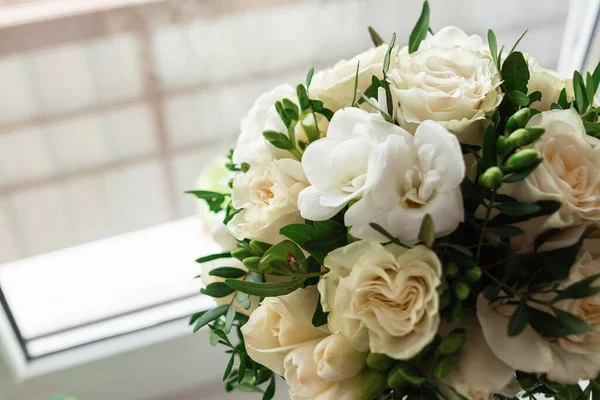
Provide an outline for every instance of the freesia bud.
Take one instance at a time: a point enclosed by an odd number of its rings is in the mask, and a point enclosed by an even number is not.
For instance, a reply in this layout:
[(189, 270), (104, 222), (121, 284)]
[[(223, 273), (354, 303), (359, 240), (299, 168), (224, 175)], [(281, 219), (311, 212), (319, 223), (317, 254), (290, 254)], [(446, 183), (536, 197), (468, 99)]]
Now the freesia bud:
[(244, 248), (239, 247), (237, 248), (236, 248), (231, 251), (231, 255), (235, 258), (241, 261), (248, 257), (254, 256), (253, 255), (249, 250)]
[(438, 351), (442, 354), (450, 355), (456, 353), (461, 346), (465, 343), (466, 339), (466, 331), (463, 329), (456, 329), (449, 334), (446, 338), (444, 338), (438, 347)]
[(392, 367), (394, 363), (393, 359), (384, 354), (374, 353), (370, 353), (367, 358), (367, 365), (372, 369), (379, 371), (383, 371), (387, 370)]
[(501, 169), (497, 167), (490, 167), (480, 176), (479, 181), (483, 186), (489, 189), (494, 190), (499, 188), (502, 184), (504, 175)]
[(437, 363), (435, 368), (434, 373), (437, 379), (442, 379), (447, 377), (453, 372), (455, 365), (455, 358), (448, 356), (439, 359)]
[(505, 165), (508, 170), (515, 171), (525, 169), (533, 165), (539, 159), (540, 155), (536, 150), (532, 149), (523, 149), (514, 154), (510, 156)]
[(529, 120), (532, 116), (531, 109), (527, 108), (522, 108), (507, 120), (506, 126), (506, 130), (510, 133), (520, 128), (524, 127)]
[(528, 134), (528, 143), (532, 143), (541, 137), (545, 132), (545, 128), (540, 126), (532, 126), (527, 128), (526, 127)]
[(258, 271), (258, 265), (261, 258), (262, 257), (255, 256), (251, 257), (248, 257), (242, 260), (243, 264), (247, 269), (251, 271), (256, 272)]
[(381, 372), (367, 369), (362, 376), (362, 385), (364, 398), (369, 398), (372, 396), (380, 393), (387, 388), (386, 374)]
[(519, 147), (524, 145), (528, 143), (528, 130), (524, 128), (519, 128), (513, 132), (506, 138), (505, 142), (507, 146), (514, 147)]
[(460, 300), (466, 300), (469, 296), (470, 292), (470, 288), (469, 287), (466, 283), (462, 282), (457, 282), (454, 288), (455, 292), (457, 296)]

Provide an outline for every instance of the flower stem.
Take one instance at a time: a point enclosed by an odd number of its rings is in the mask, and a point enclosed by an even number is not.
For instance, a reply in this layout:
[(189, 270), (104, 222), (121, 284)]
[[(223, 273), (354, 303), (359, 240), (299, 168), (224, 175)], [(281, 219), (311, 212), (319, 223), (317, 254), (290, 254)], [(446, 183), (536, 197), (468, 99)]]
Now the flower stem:
[(485, 231), (487, 227), (491, 214), (491, 210), (492, 210), (496, 194), (496, 191), (492, 191), (489, 203), (485, 203), (486, 211), (485, 219), (484, 219), (479, 239), (477, 246), (476, 255), (476, 264), (479, 264), (481, 255), (481, 251), (483, 244)]

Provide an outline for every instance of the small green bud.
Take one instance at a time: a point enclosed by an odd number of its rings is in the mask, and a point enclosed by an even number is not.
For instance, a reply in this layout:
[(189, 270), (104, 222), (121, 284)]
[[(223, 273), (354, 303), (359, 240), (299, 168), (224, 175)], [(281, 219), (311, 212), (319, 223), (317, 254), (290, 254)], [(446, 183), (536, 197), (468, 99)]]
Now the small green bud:
[(243, 162), (240, 167), (242, 171), (243, 172), (245, 173), (246, 172), (250, 169), (250, 165), (248, 163), (244, 162)]
[(501, 169), (497, 167), (490, 167), (480, 176), (479, 181), (481, 185), (489, 189), (494, 190), (499, 188), (502, 184), (504, 175)]
[(454, 357), (445, 356), (439, 359), (435, 367), (434, 374), (437, 379), (442, 379), (448, 377), (453, 371), (455, 367), (455, 361)]
[(374, 395), (378, 394), (385, 390), (387, 386), (386, 374), (381, 372), (367, 369), (362, 374), (362, 387), (364, 398), (369, 398)]
[(528, 143), (532, 143), (534, 142), (542, 136), (545, 132), (545, 128), (541, 126), (533, 126), (526, 128), (528, 133)]
[(519, 147), (524, 145), (528, 143), (528, 130), (524, 128), (519, 128), (513, 132), (507, 137), (505, 141), (506, 145), (513, 147)]
[(231, 251), (232, 256), (237, 259), (241, 261), (248, 257), (249, 257), (253, 256), (252, 252), (245, 248), (237, 247)]
[(455, 292), (457, 296), (461, 301), (465, 300), (469, 297), (470, 291), (469, 285), (463, 282), (457, 282), (454, 287)]
[(497, 139), (496, 146), (496, 150), (497, 154), (503, 155), (505, 151), (506, 147), (505, 138), (504, 136), (499, 136)]
[(528, 168), (532, 165), (539, 159), (540, 155), (536, 150), (532, 149), (523, 149), (514, 154), (510, 156), (505, 165), (507, 169), (512, 171), (516, 171)]
[(451, 302), (453, 297), (451, 292), (448, 289), (441, 294), (439, 301), (439, 309), (443, 309), (450, 305)]
[(477, 282), (481, 278), (482, 272), (481, 268), (477, 266), (474, 267), (469, 269), (465, 272), (465, 279), (469, 282)]
[(230, 179), (228, 182), (228, 186), (229, 188), (233, 188), (233, 179)]
[(369, 368), (379, 371), (385, 371), (391, 368), (395, 361), (395, 360), (384, 354), (376, 353), (370, 353), (367, 358), (366, 362)]
[(261, 258), (262, 257), (257, 256), (254, 256), (243, 259), (242, 264), (250, 271), (257, 272), (258, 270), (258, 265)]
[(273, 246), (271, 245), (263, 242), (257, 241), (252, 240), (251, 242), (250, 240), (249, 246), (250, 250), (256, 255), (262, 255)]
[(438, 351), (442, 354), (449, 355), (456, 353), (461, 346), (465, 343), (466, 339), (466, 331), (463, 329), (456, 329), (449, 334), (446, 338), (444, 338), (438, 347)]
[(520, 128), (524, 127), (532, 116), (532, 111), (528, 108), (522, 108), (514, 114), (507, 120), (506, 127), (507, 133), (511, 133)]
[(454, 262), (450, 262), (448, 265), (446, 273), (447, 278), (448, 277), (453, 278), (459, 275), (460, 271), (460, 269), (458, 265)]
[(413, 384), (420, 384), (426, 381), (426, 378), (424, 378), (419, 370), (413, 365), (403, 361), (396, 361), (396, 364), (388, 374), (388, 384), (391, 388), (395, 388), (407, 382)]

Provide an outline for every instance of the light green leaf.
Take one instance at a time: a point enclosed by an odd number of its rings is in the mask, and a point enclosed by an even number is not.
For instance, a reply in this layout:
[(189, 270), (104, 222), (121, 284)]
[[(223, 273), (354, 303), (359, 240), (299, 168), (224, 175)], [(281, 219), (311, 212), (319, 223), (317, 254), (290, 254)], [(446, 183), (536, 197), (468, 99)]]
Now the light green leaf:
[(226, 305), (221, 305), (214, 308), (205, 312), (201, 317), (197, 319), (196, 324), (193, 331), (196, 332), (204, 326), (209, 323), (225, 314), (230, 306), (225, 304)]
[(275, 147), (280, 149), (289, 150), (295, 147), (294, 145), (287, 136), (282, 133), (270, 130), (265, 130), (267, 131), (263, 131), (263, 137)]
[(230, 306), (226, 314), (225, 323), (225, 325), (223, 329), (226, 334), (228, 334), (231, 330), (232, 325), (234, 321), (236, 314), (235, 308), (232, 306)]

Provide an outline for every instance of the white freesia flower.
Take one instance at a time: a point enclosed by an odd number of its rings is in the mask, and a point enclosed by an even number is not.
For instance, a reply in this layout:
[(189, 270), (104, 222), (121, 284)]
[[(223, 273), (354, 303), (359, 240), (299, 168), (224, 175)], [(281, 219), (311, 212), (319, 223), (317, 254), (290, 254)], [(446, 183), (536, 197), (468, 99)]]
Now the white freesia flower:
[(297, 203), (303, 217), (312, 220), (323, 220), (331, 218), (351, 201), (360, 197), (366, 189), (365, 184), (368, 164), (371, 153), (377, 144), (384, 143), (388, 135), (409, 135), (397, 126), (386, 122), (381, 116), (356, 108), (345, 108), (335, 113), (330, 123), (326, 137), (311, 143), (306, 149), (301, 163), (311, 186), (301, 192)]
[(299, 289), (288, 295), (280, 297), (268, 297), (263, 302), (251, 315), (248, 322), (242, 328), (247, 353), (252, 359), (270, 369), (280, 376), (284, 374), (284, 359), (289, 352), (313, 341), (328, 336), (327, 332), (312, 325), (312, 316), (318, 300), (318, 292), (313, 286), (306, 289)]
[[(358, 72), (358, 79), (356, 99), (360, 99), (361, 94), (372, 84), (372, 75), (383, 80), (383, 62), (389, 47), (386, 43), (382, 45), (368, 50), (360, 54), (349, 60), (343, 60), (337, 63), (333, 68), (318, 72), (314, 76), (309, 91), (311, 98), (316, 98), (324, 102), (325, 106), (333, 111), (352, 106), (353, 94), (356, 77), (358, 64), (360, 64)], [(397, 49), (393, 49), (390, 59), (394, 59)]]
[(464, 217), (464, 210), (460, 185), (465, 175), (465, 166), (458, 139), (434, 121), (424, 121), (418, 128), (414, 137), (402, 130), (399, 135), (389, 135), (386, 141), (375, 146), (370, 158), (366, 186), (370, 189), (364, 197), (349, 208), (345, 215), (345, 224), (352, 227), (350, 232), (353, 236), (363, 239), (385, 241), (385, 237), (370, 227), (369, 223), (376, 222), (395, 236), (407, 241), (416, 241), (422, 221), (426, 214), (431, 214), (434, 224), (436, 236), (443, 236), (455, 230)]
[(440, 285), (441, 265), (435, 253), (423, 246), (418, 246), (409, 250), (393, 245), (385, 247), (377, 243), (365, 241), (358, 241), (328, 253), (323, 265), (331, 270), (320, 281), (318, 285), (324, 312), (329, 312), (328, 327), (332, 333), (340, 333), (348, 338), (357, 350), (386, 354), (395, 359), (409, 359), (415, 355), (435, 337), (439, 322), (437, 287)]
[(542, 93), (542, 99), (531, 104), (531, 107), (541, 111), (550, 111), (552, 103), (556, 103), (563, 88), (565, 88), (565, 82), (558, 75), (555, 71), (549, 70), (541, 67), (533, 57), (527, 55), (527, 61), (530, 74), (530, 78), (527, 85), (528, 90), (528, 94), (538, 91)]
[(502, 92), (500, 88), (501, 79), (490, 55), (483, 45), (480, 37), (476, 35), (469, 36), (456, 27), (446, 27), (424, 40), (417, 51), (411, 54), (402, 50), (397, 57), (397, 62), (390, 71), (389, 75), (391, 79), (393, 96), (400, 102), (399, 113), (401, 125), (413, 133), (418, 124), (426, 120), (436, 121), (458, 136), (461, 142), (480, 144), (483, 130), (482, 121), (491, 115), (502, 100)]
[(542, 232), (552, 228), (569, 228), (554, 240), (554, 248), (567, 246), (577, 241), (586, 226), (600, 222), (600, 149), (598, 140), (587, 135), (580, 117), (575, 110), (554, 110), (537, 114), (529, 120), (527, 126), (543, 126), (546, 130), (541, 138), (529, 147), (538, 150), (543, 158), (543, 162), (526, 178), (518, 183), (502, 185), (501, 192), (514, 197), (523, 202), (535, 202), (541, 200), (554, 200), (562, 203), (561, 209), (550, 216), (531, 219), (520, 225), (526, 234), (513, 240), (514, 247), (523, 251), (530, 250), (536, 237)]
[(228, 228), (237, 239), (252, 239), (274, 244), (278, 242), (283, 238), (279, 233), (279, 228), (292, 223), (304, 223), (297, 206), (299, 192), (308, 186), (300, 161), (288, 159), (279, 159), (264, 165), (257, 165), (252, 167), (245, 173), (241, 173), (234, 180), (231, 196), (233, 208), (242, 210), (234, 216), (228, 224)]
[[(264, 139), (262, 131), (269, 130), (280, 132), (287, 135), (287, 128), (282, 121), (275, 107), (275, 102), (286, 98), (299, 105), (299, 103), (295, 89), (288, 84), (278, 86), (258, 98), (246, 117), (241, 121), (241, 132), (238, 138), (232, 159), (235, 164), (248, 163), (252, 165), (258, 159), (263, 160), (270, 155), (275, 159), (292, 157), (288, 151), (276, 148)], [(307, 143), (306, 130), (317, 130), (322, 133), (326, 132), (327, 119), (317, 115), (318, 129), (315, 125), (314, 115), (311, 113), (301, 116), (301, 121), (294, 128), (296, 142), (303, 141)]]

